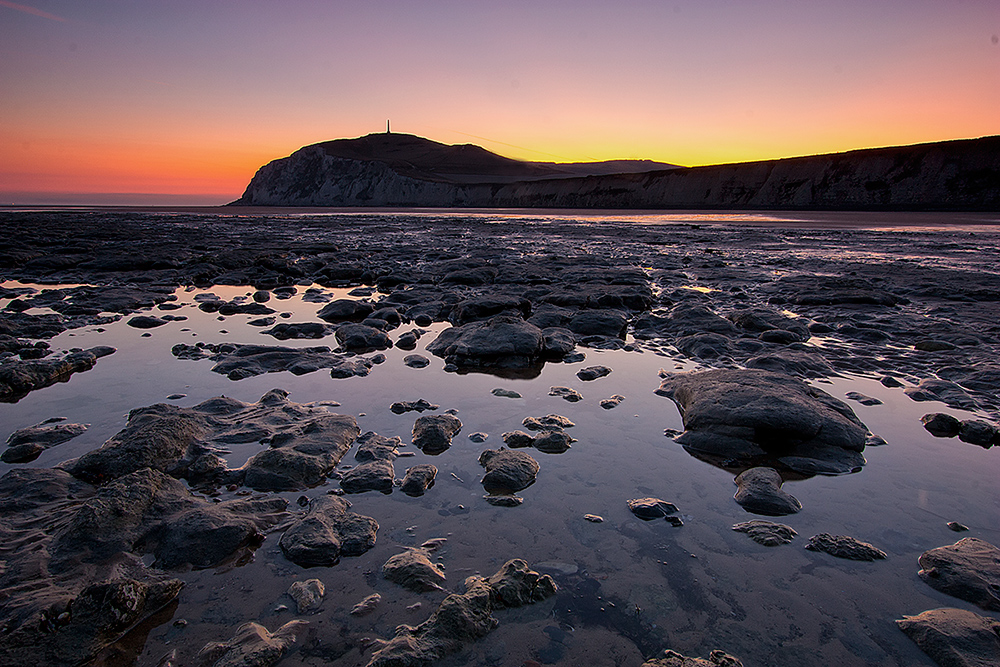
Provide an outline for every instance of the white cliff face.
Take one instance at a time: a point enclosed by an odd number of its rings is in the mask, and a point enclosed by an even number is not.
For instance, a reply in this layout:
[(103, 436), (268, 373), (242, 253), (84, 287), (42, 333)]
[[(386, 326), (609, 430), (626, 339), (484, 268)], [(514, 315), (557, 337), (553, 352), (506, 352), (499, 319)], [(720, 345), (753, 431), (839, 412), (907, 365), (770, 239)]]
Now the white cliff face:
[(434, 182), (403, 176), (381, 162), (331, 157), (318, 147), (308, 147), (261, 167), (237, 204), (273, 206), (348, 206), (635, 208), (847, 209), (905, 209), (1000, 210), (1000, 136), (988, 138), (761, 162), (637, 173), (496, 184), (458, 184)]

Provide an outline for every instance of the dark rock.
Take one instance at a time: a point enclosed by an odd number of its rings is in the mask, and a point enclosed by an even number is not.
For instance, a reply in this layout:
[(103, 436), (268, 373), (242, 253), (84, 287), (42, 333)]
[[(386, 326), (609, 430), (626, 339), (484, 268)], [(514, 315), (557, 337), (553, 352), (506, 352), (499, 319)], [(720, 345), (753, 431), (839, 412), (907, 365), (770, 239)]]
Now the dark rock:
[(337, 496), (322, 496), (312, 501), (307, 515), (292, 525), (280, 538), (279, 545), (287, 558), (301, 567), (328, 566), (336, 565), (341, 556), (359, 556), (374, 546), (378, 524), (374, 519), (347, 511), (351, 504)]
[(946, 524), (948, 528), (954, 532), (965, 532), (969, 530), (968, 527), (958, 522), (951, 521)]
[(526, 320), (531, 314), (531, 303), (523, 297), (508, 295), (497, 294), (478, 297), (462, 301), (455, 305), (448, 318), (457, 327), (471, 322), (485, 320), (498, 315), (515, 316)]
[(403, 361), (406, 366), (413, 368), (425, 368), (430, 364), (430, 360), (425, 356), (417, 354), (413, 354), (404, 357)]
[(409, 411), (413, 411), (422, 412), (426, 410), (438, 410), (440, 406), (429, 402), (422, 398), (415, 401), (411, 401), (395, 402), (390, 406), (390, 410), (396, 414), (402, 414)]
[(926, 611), (916, 616), (906, 616), (896, 622), (901, 630), (941, 667), (989, 667), (1000, 663), (1000, 624), (997, 620), (960, 609), (943, 608)]
[(281, 323), (261, 333), (270, 335), (279, 340), (298, 339), (318, 339), (329, 335), (335, 332), (336, 328), (326, 324), (314, 322), (308, 322), (304, 323)]
[(505, 445), (510, 448), (523, 448), (533, 446), (535, 437), (530, 434), (520, 431), (514, 431), (512, 432), (507, 432), (502, 434), (502, 439)]
[(681, 353), (688, 357), (707, 360), (732, 356), (734, 348), (729, 338), (717, 333), (700, 333), (682, 337), (676, 340), (674, 344)]
[(533, 484), (539, 469), (538, 463), (529, 455), (523, 452), (501, 448), (497, 450), (486, 450), (479, 456), (479, 463), (486, 468), (486, 473), (482, 479), (482, 483), (487, 492), (493, 495), (508, 495), (524, 489)]
[(568, 387), (560, 386), (554, 386), (550, 388), (549, 395), (552, 396), (556, 396), (570, 402), (578, 402), (583, 400), (583, 395), (576, 390)]
[(986, 610), (1000, 611), (1000, 549), (989, 543), (969, 536), (960, 540), (955, 544), (932, 549), (923, 553), (918, 560), (921, 569), (918, 573), (923, 580), (935, 589), (975, 604)]
[(747, 368), (765, 370), (799, 377), (810, 378), (828, 377), (838, 375), (835, 369), (819, 354), (799, 350), (786, 349), (753, 357), (746, 362)]
[(359, 322), (369, 316), (374, 312), (374, 307), (371, 303), (360, 301), (344, 299), (338, 299), (327, 304), (316, 313), (318, 318), (330, 323), (353, 322)]
[(340, 486), (348, 493), (360, 493), (368, 491), (378, 491), (389, 494), (392, 490), (395, 474), (391, 460), (379, 459), (363, 463), (347, 471), (340, 480)]
[(629, 510), (637, 517), (644, 520), (652, 520), (665, 517), (675, 513), (679, 510), (674, 504), (657, 498), (648, 497), (629, 500), (627, 502)]
[(486, 441), (489, 437), (487, 433), (483, 432), (476, 432), (469, 434), (469, 440), (474, 443), (480, 444)]
[(708, 659), (693, 657), (688, 657), (671, 650), (664, 650), (662, 657), (650, 659), (643, 663), (640, 667), (743, 667), (743, 663), (737, 658), (720, 650), (712, 650)]
[(23, 463), (33, 461), (46, 449), (63, 443), (85, 432), (90, 424), (66, 423), (60, 423), (52, 424), (44, 422), (36, 426), (20, 429), (11, 434), (7, 440), (7, 448), (0, 457), (5, 463)]
[(309, 623), (301, 620), (293, 620), (283, 625), (272, 634), (265, 627), (253, 622), (246, 623), (240, 626), (233, 637), (227, 642), (209, 644), (203, 647), (196, 657), (198, 667), (271, 667), (279, 662), (285, 655), (305, 634)]
[(626, 397), (616, 394), (607, 399), (603, 399), (600, 401), (600, 405), (603, 409), (608, 410), (612, 409), (618, 406), (621, 402), (625, 400)]
[(962, 422), (953, 416), (945, 413), (931, 413), (923, 416), (921, 420), (926, 430), (936, 437), (954, 437), (958, 435), (961, 429)]
[(933, 352), (948, 351), (956, 349), (956, 345), (942, 340), (923, 339), (914, 344), (914, 348), (920, 351)]
[(553, 360), (561, 360), (568, 361), (569, 357), (574, 351), (576, 347), (576, 338), (573, 333), (567, 329), (555, 327), (542, 328), (543, 342), (543, 351), (545, 358)]
[(845, 397), (851, 400), (857, 401), (859, 403), (866, 406), (870, 406), (883, 405), (882, 401), (876, 398), (868, 396), (859, 392), (853, 391), (845, 393)]
[(350, 613), (351, 615), (360, 617), (365, 616), (373, 612), (383, 597), (377, 593), (373, 593), (365, 598), (351, 609)]
[(11, 361), (0, 364), (0, 402), (16, 402), (34, 390), (43, 388), (62, 381), (68, 381), (72, 374), (87, 371), (93, 368), (99, 358), (115, 352), (115, 347), (100, 346), (77, 352), (72, 352), (59, 359), (50, 359)]
[(298, 614), (302, 615), (315, 612), (322, 604), (322, 600), (325, 594), (325, 585), (318, 579), (313, 578), (305, 581), (297, 581), (292, 583), (287, 592), (288, 595), (295, 601)]
[(446, 579), (443, 569), (429, 559), (427, 550), (420, 548), (415, 548), (404, 551), (389, 558), (382, 567), (382, 573), (383, 577), (409, 590), (420, 593), (438, 590), (443, 590)]
[(958, 436), (961, 441), (971, 444), (977, 445), (987, 449), (1000, 442), (1000, 432), (994, 425), (982, 420), (962, 420)]
[(764, 546), (776, 546), (788, 543), (797, 535), (796, 531), (787, 525), (760, 520), (753, 520), (733, 525), (732, 530), (745, 533), (756, 542)]
[(515, 391), (502, 388), (494, 388), (491, 392), (494, 396), (517, 399), (522, 398), (521, 394)]
[(773, 309), (755, 308), (735, 311), (728, 315), (728, 319), (740, 330), (752, 334), (760, 335), (761, 339), (770, 342), (785, 344), (806, 341), (811, 335), (809, 328), (799, 319), (789, 317)]
[(426, 347), (428, 352), (460, 367), (528, 368), (538, 363), (543, 359), (545, 348), (543, 333), (539, 328), (519, 318), (501, 315), (485, 320), (446, 329)]
[(483, 497), (486, 502), (494, 506), (510, 508), (520, 506), (523, 502), (523, 498), (512, 494), (502, 494), (496, 495), (492, 494), (488, 494)]
[(409, 332), (405, 332), (399, 336), (395, 343), (395, 347), (405, 350), (411, 350), (415, 349), (418, 339), (418, 337), (415, 332), (411, 331)]
[(734, 479), (739, 488), (734, 497), (737, 503), (749, 512), (769, 516), (781, 516), (799, 512), (802, 507), (800, 502), (792, 496), (781, 489), (782, 481), (781, 475), (772, 468), (759, 467), (746, 470)]
[(426, 665), (458, 651), (467, 643), (482, 638), (498, 625), (498, 621), (491, 615), (493, 610), (508, 607), (516, 607), (543, 600), (555, 594), (557, 587), (551, 577), (530, 570), (524, 560), (507, 561), (498, 572), (488, 578), (473, 576), (465, 580), (465, 594), (449, 594), (428, 620), (416, 627), (401, 625), (396, 628), (396, 636), (372, 655), (367, 667), (399, 667), (403, 665)]
[(533, 439), (532, 446), (544, 453), (556, 454), (564, 452), (570, 448), (572, 442), (577, 441), (562, 431), (546, 431)]
[(438, 470), (434, 465), (428, 464), (419, 464), (408, 469), (403, 479), (401, 490), (406, 494), (410, 496), (420, 496), (433, 486)]
[(712, 333), (728, 337), (734, 337), (739, 333), (733, 324), (701, 304), (681, 303), (673, 307), (666, 317), (648, 314), (637, 319), (633, 324), (637, 337), (645, 338), (660, 337), (680, 338), (697, 334)]
[(826, 393), (790, 376), (758, 370), (714, 370), (702, 372), (667, 375), (656, 393), (671, 398), (679, 407), (686, 431), (676, 440), (690, 450), (729, 458), (752, 461), (769, 456), (794, 469), (808, 473), (833, 474), (853, 471), (865, 464), (862, 454), (868, 431), (847, 405)]
[(530, 430), (537, 431), (561, 430), (566, 428), (570, 428), (575, 426), (574, 422), (563, 416), (554, 414), (550, 414), (543, 417), (526, 417), (521, 423)]
[(437, 454), (443, 452), (451, 446), (452, 438), (460, 432), (462, 424), (458, 418), (448, 414), (443, 415), (423, 416), (417, 419), (412, 430), (412, 443), (426, 454)]
[(891, 306), (908, 303), (907, 299), (896, 295), (877, 287), (869, 280), (857, 277), (835, 276), (826, 276), (807, 274), (783, 276), (768, 286), (767, 292), (781, 295), (791, 303), (801, 305), (819, 305), (858, 304), (884, 306)]
[(572, 317), (565, 327), (578, 336), (600, 336), (624, 339), (628, 322), (626, 316), (617, 310), (604, 309), (583, 310)]
[(127, 325), (139, 329), (149, 329), (158, 327), (167, 324), (167, 320), (152, 316), (136, 316), (131, 318), (127, 321)]
[(823, 552), (839, 558), (861, 561), (873, 561), (887, 558), (885, 553), (868, 543), (861, 542), (852, 537), (846, 536), (836, 536), (825, 533), (821, 533), (810, 538), (809, 542), (805, 548), (812, 551)]
[(592, 381), (609, 375), (613, 370), (605, 366), (591, 366), (579, 370), (576, 374), (581, 381)]
[(392, 343), (385, 333), (375, 328), (361, 324), (342, 324), (336, 329), (335, 334), (337, 341), (344, 350), (359, 352), (361, 351), (384, 350), (392, 347)]
[(358, 449), (355, 454), (355, 459), (360, 462), (377, 461), (377, 460), (392, 461), (398, 456), (397, 448), (402, 446), (401, 439), (397, 437), (388, 438), (369, 431), (357, 438)]
[(957, 384), (951, 381), (935, 379), (925, 379), (916, 386), (904, 388), (904, 393), (914, 401), (940, 401), (955, 409), (974, 410), (978, 407), (976, 401)]
[(213, 344), (202, 344), (194, 345), (179, 344), (172, 346), (172, 354), (181, 359), (193, 359), (208, 358), (217, 362), (211, 371), (225, 375), (232, 380), (239, 380), (267, 373), (287, 371), (297, 375), (307, 374), (323, 368), (331, 368), (331, 376), (340, 378), (368, 375), (372, 364), (364, 359), (333, 353), (325, 346), (305, 347), (301, 348), (259, 345), (243, 345), (231, 343)]

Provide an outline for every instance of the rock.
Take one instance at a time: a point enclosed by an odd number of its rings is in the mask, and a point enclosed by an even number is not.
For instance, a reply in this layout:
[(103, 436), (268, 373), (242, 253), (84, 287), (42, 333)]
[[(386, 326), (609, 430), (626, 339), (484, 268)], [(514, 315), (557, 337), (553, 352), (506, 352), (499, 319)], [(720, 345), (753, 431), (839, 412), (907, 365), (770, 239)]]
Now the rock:
[(523, 452), (501, 448), (497, 450), (486, 450), (479, 456), (479, 463), (486, 468), (486, 473), (482, 479), (482, 483), (487, 492), (493, 495), (508, 495), (524, 489), (534, 483), (539, 467), (536, 461), (529, 455)]
[(921, 381), (917, 386), (904, 388), (904, 393), (914, 401), (940, 401), (952, 408), (966, 410), (976, 410), (978, 406), (975, 400), (960, 386), (954, 382), (932, 378)]
[(302, 567), (311, 567), (336, 565), (342, 556), (359, 556), (374, 546), (378, 523), (373, 518), (347, 511), (350, 503), (336, 496), (321, 496), (310, 503), (308, 512), (305, 517), (295, 522), (281, 537), (278, 544), (287, 559)]
[(811, 537), (805, 548), (812, 551), (824, 552), (839, 558), (861, 561), (873, 561), (887, 558), (886, 553), (867, 543), (861, 542), (852, 537), (846, 536), (835, 536), (824, 532)]
[(381, 569), (383, 577), (408, 589), (419, 593), (437, 590), (444, 590), (443, 586), (447, 580), (442, 567), (430, 561), (428, 552), (424, 549), (417, 548), (407, 550), (388, 559)]
[(656, 393), (671, 398), (679, 407), (686, 431), (676, 440), (689, 450), (749, 462), (769, 456), (798, 471), (813, 474), (834, 474), (854, 471), (864, 464), (863, 451), (868, 430), (845, 403), (795, 378), (762, 370), (712, 370), (702, 372), (667, 374)]
[(382, 595), (375, 593), (366, 597), (360, 602), (352, 607), (350, 614), (357, 617), (365, 616), (373, 612), (381, 600)]
[(989, 667), (1000, 663), (1000, 621), (964, 610), (948, 608), (926, 611), (916, 616), (906, 616), (896, 622), (901, 630), (941, 667)]
[(573, 355), (576, 345), (576, 338), (573, 333), (567, 329), (556, 327), (549, 327), (542, 329), (543, 341), (543, 350), (545, 358), (555, 360), (562, 360), (567, 363), (572, 363)]
[(167, 324), (167, 320), (152, 316), (136, 316), (129, 319), (126, 323), (129, 326), (139, 329), (149, 329), (158, 327)]
[(315, 612), (321, 606), (323, 598), (325, 594), (325, 586), (320, 580), (315, 578), (304, 581), (297, 581), (292, 584), (287, 591), (289, 596), (295, 601), (297, 608), (297, 613), (301, 615)]
[(452, 438), (460, 432), (462, 424), (458, 418), (448, 414), (425, 416), (417, 418), (412, 431), (412, 443), (427, 454), (438, 454), (446, 450), (451, 446)]
[(348, 493), (362, 493), (368, 491), (379, 491), (385, 493), (391, 493), (395, 477), (394, 469), (391, 460), (379, 459), (363, 463), (345, 472), (340, 481), (340, 486)]
[(735, 531), (745, 533), (752, 539), (761, 545), (770, 547), (789, 543), (797, 535), (796, 531), (787, 525), (760, 520), (754, 520), (736, 524), (731, 528)]
[(574, 423), (566, 417), (554, 414), (549, 414), (543, 417), (526, 417), (521, 423), (530, 430), (537, 431), (546, 431), (559, 430), (574, 427)]
[(966, 526), (958, 522), (951, 521), (946, 524), (948, 528), (954, 532), (964, 532), (970, 529)]
[(523, 504), (523, 498), (512, 494), (501, 494), (499, 495), (489, 494), (482, 497), (489, 503), (494, 506), (512, 508)]
[(708, 659), (684, 656), (672, 650), (665, 650), (662, 657), (651, 659), (643, 663), (640, 667), (743, 667), (743, 663), (737, 658), (720, 650), (712, 650)]
[(523, 560), (513, 560), (507, 562), (498, 572), (487, 579), (477, 576), (468, 577), (465, 582), (466, 593), (448, 595), (429, 619), (418, 626), (399, 625), (396, 629), (396, 636), (374, 653), (367, 667), (398, 667), (402, 665), (426, 665), (458, 651), (467, 643), (482, 638), (499, 624), (491, 614), (494, 609), (519, 606), (543, 600), (555, 594), (557, 587), (551, 577), (530, 570)]
[(581, 381), (592, 381), (609, 375), (613, 370), (605, 366), (591, 366), (579, 370), (576, 374)]
[(600, 400), (600, 405), (603, 409), (608, 410), (612, 409), (618, 406), (621, 402), (625, 400), (625, 397), (617, 394), (612, 396), (609, 398)]
[(239, 380), (267, 373), (287, 371), (297, 375), (307, 374), (323, 368), (331, 368), (331, 376), (341, 378), (368, 375), (372, 364), (364, 360), (331, 352), (330, 348), (325, 346), (305, 347), (301, 348), (259, 345), (242, 345), (229, 343), (215, 344), (202, 344), (196, 345), (176, 344), (171, 350), (174, 356), (183, 359), (193, 359), (208, 358), (216, 362), (211, 371), (225, 375), (232, 380)]
[(417, 354), (413, 354), (404, 357), (403, 361), (406, 366), (413, 368), (425, 368), (430, 364), (430, 360), (425, 356)]
[(923, 416), (921, 421), (925, 429), (933, 435), (937, 437), (954, 437), (958, 435), (961, 429), (962, 422), (953, 416), (945, 413), (931, 413)]
[(309, 622), (294, 620), (285, 624), (272, 633), (262, 626), (253, 622), (245, 623), (238, 628), (233, 638), (226, 642), (209, 644), (202, 648), (196, 658), (198, 667), (270, 667), (278, 663), (305, 633)]
[(42, 424), (17, 430), (7, 438), (7, 448), (0, 457), (4, 463), (26, 463), (34, 460), (46, 449), (63, 443), (85, 432), (90, 424), (66, 423), (60, 423), (52, 424), (43, 422)]
[(957, 349), (955, 345), (946, 341), (929, 339), (924, 339), (914, 343), (914, 348), (920, 351), (933, 352), (948, 351)]
[(325, 337), (334, 333), (336, 328), (324, 323), (310, 322), (304, 323), (280, 323), (267, 330), (263, 331), (264, 334), (270, 335), (279, 340), (298, 339), (317, 339)]
[(521, 394), (517, 393), (517, 392), (510, 389), (505, 389), (498, 387), (489, 393), (502, 398), (521, 398)]
[(438, 404), (433, 404), (421, 398), (416, 401), (395, 402), (390, 406), (390, 410), (396, 414), (402, 414), (406, 412), (413, 411), (422, 412), (426, 410), (436, 410), (440, 408)]
[(735, 478), (735, 482), (739, 488), (734, 497), (737, 503), (749, 512), (769, 516), (781, 516), (799, 512), (802, 507), (800, 502), (792, 496), (781, 489), (782, 481), (781, 475), (773, 468), (759, 467), (746, 470)]
[(476, 432), (469, 434), (468, 438), (472, 443), (480, 444), (486, 441), (489, 437), (487, 433), (483, 432)]
[(401, 486), (401, 490), (406, 494), (410, 496), (420, 496), (434, 485), (435, 478), (438, 471), (434, 465), (428, 464), (419, 464), (407, 469), (406, 473)]
[(522, 431), (513, 431), (509, 432), (503, 433), (501, 437), (505, 445), (510, 448), (523, 448), (533, 446), (534, 440), (534, 436), (531, 435)]
[(98, 359), (115, 352), (115, 348), (104, 346), (97, 346), (84, 351), (72, 352), (58, 359), (38, 359), (14, 361), (0, 364), (0, 402), (16, 402), (32, 391), (46, 387), (61, 381), (67, 381), (72, 374), (87, 371), (94, 367)]
[(968, 536), (951, 545), (932, 549), (923, 553), (918, 560), (921, 570), (917, 573), (923, 580), (935, 589), (975, 604), (986, 610), (1000, 611), (1000, 549), (990, 543)]
[(552, 396), (558, 396), (569, 402), (577, 402), (583, 400), (583, 395), (571, 388), (560, 386), (554, 386), (550, 388), (549, 395)]
[(316, 313), (318, 318), (330, 323), (353, 322), (359, 322), (363, 320), (374, 312), (374, 306), (367, 302), (345, 299), (338, 299), (328, 303)]
[(645, 338), (660, 337), (680, 338), (697, 334), (712, 333), (731, 338), (738, 334), (736, 327), (729, 321), (719, 316), (701, 304), (679, 303), (664, 317), (648, 314), (637, 319), (633, 325), (637, 337)]
[(484, 321), (475, 322), (443, 330), (434, 341), (427, 345), (427, 351), (460, 368), (468, 367), (505, 368), (529, 368), (543, 361), (545, 346), (542, 330), (516, 317), (500, 315)]
[(597, 523), (603, 523), (604, 519), (601, 516), (593, 514), (585, 514), (583, 518), (588, 522)]
[(577, 441), (562, 431), (545, 431), (533, 439), (532, 446), (544, 453), (556, 454), (564, 452), (570, 448), (572, 442)]
[(1000, 432), (994, 425), (982, 420), (962, 420), (958, 436), (961, 441), (971, 444), (977, 445), (987, 449), (1000, 442)]
[(598, 336), (624, 339), (628, 321), (625, 315), (617, 310), (605, 309), (582, 310), (574, 315), (566, 325), (566, 328), (579, 336)]
[(846, 398), (856, 401), (865, 406), (870, 406), (883, 405), (882, 401), (876, 398), (868, 396), (859, 392), (853, 391), (845, 393)]
[(716, 333), (697, 333), (677, 339), (674, 344), (681, 353), (692, 358), (708, 360), (728, 357), (733, 354), (733, 345), (728, 337)]
[(674, 504), (657, 498), (649, 497), (628, 500), (627, 505), (630, 511), (637, 517), (644, 520), (652, 520), (665, 517), (675, 513), (679, 510)]
[(344, 350), (356, 352), (363, 352), (375, 350), (385, 350), (392, 347), (392, 343), (386, 334), (378, 329), (362, 324), (351, 323), (338, 326), (335, 332), (336, 340)]
[(401, 333), (395, 343), (396, 348), (406, 350), (412, 350), (416, 348), (418, 337), (414, 331)]
[(746, 363), (747, 368), (763, 370), (804, 378), (815, 378), (835, 376), (838, 374), (828, 361), (819, 354), (801, 350), (783, 349), (752, 357)]
[(531, 303), (523, 297), (499, 294), (493, 294), (467, 299), (456, 304), (448, 318), (454, 325), (459, 326), (472, 322), (488, 319), (498, 315), (513, 316), (526, 319), (531, 316)]
[(355, 454), (355, 459), (360, 462), (377, 461), (377, 460), (392, 461), (398, 456), (398, 447), (403, 446), (399, 437), (388, 438), (369, 431), (357, 438), (358, 449)]

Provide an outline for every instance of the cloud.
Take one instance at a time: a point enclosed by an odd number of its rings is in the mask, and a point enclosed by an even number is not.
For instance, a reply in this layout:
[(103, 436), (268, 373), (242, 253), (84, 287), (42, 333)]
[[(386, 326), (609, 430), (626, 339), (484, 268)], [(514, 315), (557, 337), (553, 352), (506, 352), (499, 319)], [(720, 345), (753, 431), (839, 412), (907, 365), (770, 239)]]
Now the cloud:
[(8, 0), (0, 0), (0, 6), (5, 7), (44, 18), (61, 22), (65, 22), (66, 19), (43, 11), (32, 7), (7, 1)]

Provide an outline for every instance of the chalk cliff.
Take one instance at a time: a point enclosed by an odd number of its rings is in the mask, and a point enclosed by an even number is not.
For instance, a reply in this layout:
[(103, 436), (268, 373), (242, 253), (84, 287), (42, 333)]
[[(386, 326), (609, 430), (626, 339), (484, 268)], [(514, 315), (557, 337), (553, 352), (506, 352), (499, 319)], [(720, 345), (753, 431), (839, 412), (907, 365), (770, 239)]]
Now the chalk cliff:
[(513, 207), (661, 209), (674, 208), (902, 210), (1000, 210), (1000, 136), (756, 162), (685, 168), (645, 161), (564, 164), (515, 161), (474, 146), (448, 146), (410, 135), (378, 134), (308, 146), (261, 167), (235, 205), (365, 207)]

